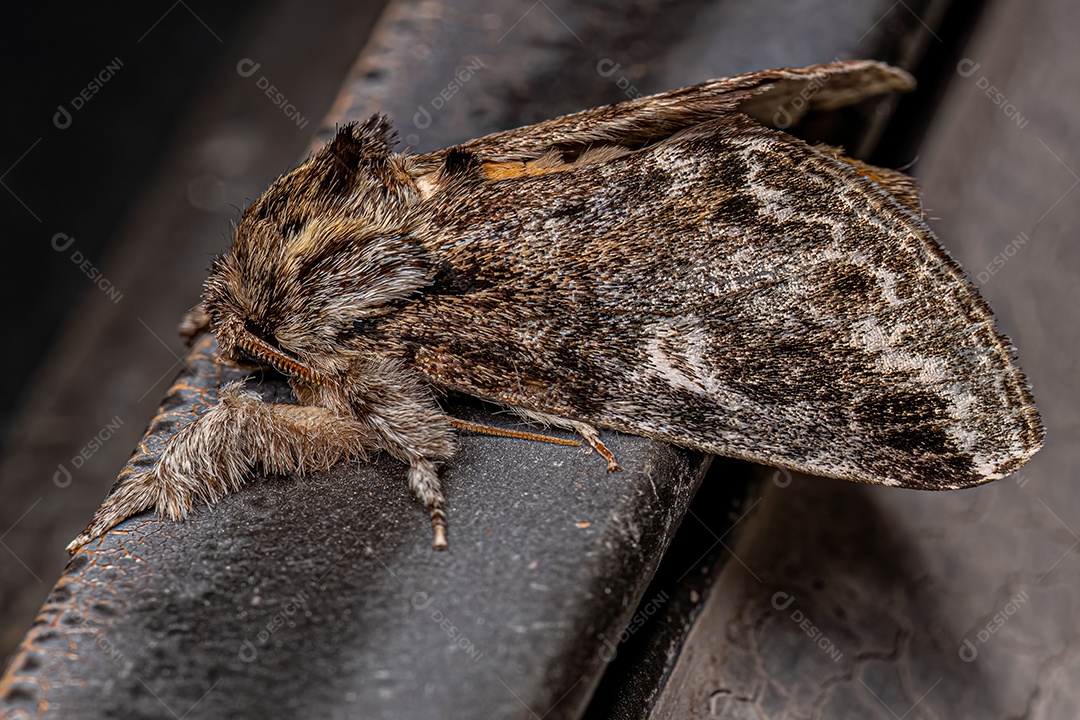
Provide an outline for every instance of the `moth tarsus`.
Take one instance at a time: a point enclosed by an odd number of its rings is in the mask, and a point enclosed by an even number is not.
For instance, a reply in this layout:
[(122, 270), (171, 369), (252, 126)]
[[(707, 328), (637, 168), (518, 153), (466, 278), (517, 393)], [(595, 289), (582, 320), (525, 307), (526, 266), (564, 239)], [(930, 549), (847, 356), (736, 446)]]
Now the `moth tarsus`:
[(927, 228), (913, 179), (845, 157), (840, 149), (810, 145), (780, 130), (808, 109), (830, 109), (913, 84), (907, 73), (867, 60), (745, 74), (550, 120), (423, 155), (396, 154), (389, 121), (381, 116), (342, 127), (325, 147), (278, 181), (243, 214), (230, 250), (214, 263), (199, 307), (184, 320), (186, 339), (211, 329), (222, 361), (241, 367), (272, 367), (287, 377), (299, 404), (270, 403), (237, 385), (223, 388), (220, 401), (169, 440), (154, 470), (126, 475), (71, 549), (150, 507), (175, 520), (240, 488), (250, 473), (314, 472), (383, 451), (408, 464), (408, 485), (430, 512), (436, 550), (448, 547), (438, 465), (454, 455), (455, 431), (435, 396), (450, 390), (505, 405), (527, 418), (575, 430), (617, 470), (596, 429), (619, 430), (707, 452), (843, 479), (926, 489), (967, 487), (1015, 472), (1042, 444), (1043, 431), (1029, 388), (986, 304)]

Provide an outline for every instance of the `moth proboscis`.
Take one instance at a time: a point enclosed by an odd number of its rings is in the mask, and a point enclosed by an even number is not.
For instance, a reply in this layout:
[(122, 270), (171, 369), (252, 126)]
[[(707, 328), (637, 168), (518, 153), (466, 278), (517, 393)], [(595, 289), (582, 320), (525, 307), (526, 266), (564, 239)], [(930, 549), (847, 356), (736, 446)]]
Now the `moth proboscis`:
[(1029, 388), (985, 302), (926, 226), (913, 179), (848, 158), (837, 148), (810, 145), (770, 125), (773, 118), (840, 106), (913, 85), (907, 73), (873, 61), (849, 61), (751, 73), (574, 114), (424, 154), (394, 153), (391, 126), (385, 116), (343, 126), (325, 147), (280, 179), (243, 213), (230, 250), (213, 264), (200, 307), (184, 321), (184, 334), (214, 331), (222, 360), (241, 367), (271, 367), (287, 376), (299, 404), (269, 403), (237, 384), (222, 387), (220, 402), (169, 439), (155, 468), (120, 481), (71, 551), (137, 512), (152, 508), (174, 520), (241, 487), (249, 472), (314, 472), (382, 450), (408, 464), (408, 485), (430, 511), (437, 550), (447, 546), (438, 464), (454, 455), (455, 429), (435, 394), (454, 391), (504, 405), (529, 418), (575, 430), (616, 468), (596, 429), (621, 431), (708, 452), (830, 477), (922, 489), (962, 488), (1001, 477), (1018, 469), (1042, 444), (1043, 430)]

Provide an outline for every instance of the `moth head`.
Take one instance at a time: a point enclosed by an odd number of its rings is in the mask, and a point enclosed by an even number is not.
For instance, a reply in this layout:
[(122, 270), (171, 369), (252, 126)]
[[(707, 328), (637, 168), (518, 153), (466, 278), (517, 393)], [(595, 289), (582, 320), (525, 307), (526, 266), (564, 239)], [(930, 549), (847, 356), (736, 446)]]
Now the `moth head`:
[(277, 180), (266, 193), (243, 213), (230, 250), (215, 261), (204, 289), (204, 303), (216, 334), (222, 359), (239, 366), (268, 365), (297, 380), (325, 384), (348, 363), (352, 330), (361, 321), (393, 311), (395, 302), (406, 299), (427, 283), (425, 254), (413, 237), (410, 209), (419, 197), (404, 168), (405, 159), (390, 153), (392, 136), (387, 119), (378, 115), (362, 125), (350, 124), (341, 128), (335, 138), (294, 171)]

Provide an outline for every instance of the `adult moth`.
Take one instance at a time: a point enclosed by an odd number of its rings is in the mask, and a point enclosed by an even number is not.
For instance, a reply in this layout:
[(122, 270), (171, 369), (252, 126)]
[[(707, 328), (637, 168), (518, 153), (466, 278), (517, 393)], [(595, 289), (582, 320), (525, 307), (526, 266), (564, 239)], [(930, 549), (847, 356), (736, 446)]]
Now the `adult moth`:
[(186, 332), (214, 331), (222, 360), (243, 367), (269, 366), (286, 375), (300, 404), (271, 404), (236, 385), (223, 388), (220, 402), (169, 440), (155, 468), (120, 482), (72, 550), (148, 507), (174, 519), (240, 488), (249, 472), (311, 472), (382, 450), (409, 464), (408, 485), (430, 511), (437, 549), (447, 548), (438, 463), (454, 454), (455, 431), (435, 395), (450, 390), (502, 404), (528, 417), (575, 429), (617, 469), (595, 428), (641, 435), (694, 449), (836, 478), (921, 489), (961, 488), (1002, 477), (1020, 467), (1042, 445), (1043, 429), (1028, 386), (983, 299), (925, 225), (914, 181), (898, 172), (864, 165), (829, 146), (811, 146), (769, 125), (811, 108), (830, 109), (912, 85), (907, 73), (875, 62), (855, 61), (751, 73), (562, 117), (423, 155), (394, 154), (392, 128), (383, 116), (344, 126), (324, 148), (277, 182), (243, 214), (230, 250), (213, 264), (200, 309), (187, 320)]

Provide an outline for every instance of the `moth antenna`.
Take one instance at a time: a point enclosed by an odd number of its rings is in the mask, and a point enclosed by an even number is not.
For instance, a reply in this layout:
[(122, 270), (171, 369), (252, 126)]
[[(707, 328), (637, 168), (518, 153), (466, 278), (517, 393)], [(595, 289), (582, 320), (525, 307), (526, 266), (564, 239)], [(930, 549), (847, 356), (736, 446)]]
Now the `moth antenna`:
[(578, 441), (555, 437), (532, 432), (506, 429), (493, 427), (458, 419), (452, 419), (449, 424), (458, 429), (494, 436), (528, 440), (556, 445), (573, 446), (581, 446)]
[(252, 357), (268, 363), (278, 371), (290, 377), (298, 377), (310, 383), (326, 386), (330, 386), (330, 380), (324, 376), (298, 361), (288, 357), (272, 346), (255, 335), (245, 330), (243, 335), (236, 343), (236, 347)]

